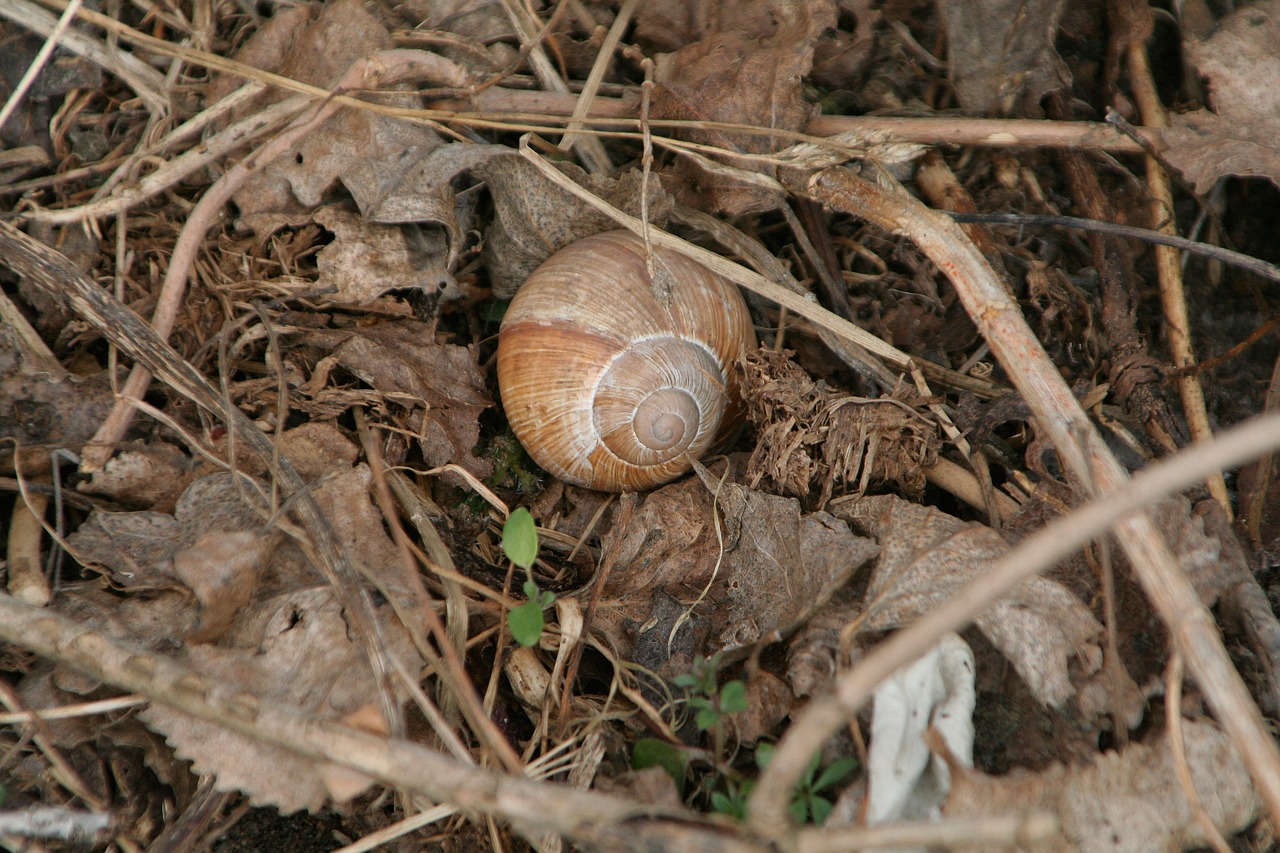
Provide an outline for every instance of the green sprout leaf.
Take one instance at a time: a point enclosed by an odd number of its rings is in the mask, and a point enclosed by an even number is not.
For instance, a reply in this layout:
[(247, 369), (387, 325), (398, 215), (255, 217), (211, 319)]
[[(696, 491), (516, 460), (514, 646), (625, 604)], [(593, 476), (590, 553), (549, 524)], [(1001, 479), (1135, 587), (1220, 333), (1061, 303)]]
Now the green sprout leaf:
[(748, 710), (745, 683), (739, 680), (727, 682), (720, 691), (719, 704), (720, 711), (724, 713), (738, 713)]
[(716, 708), (703, 708), (697, 712), (695, 719), (696, 725), (700, 731), (706, 731), (711, 729), (719, 723), (722, 715)]
[(533, 518), (526, 508), (521, 507), (511, 512), (503, 527), (502, 536), (502, 548), (507, 557), (516, 565), (527, 570), (533, 565), (538, 549), (538, 536)]
[(543, 610), (553, 604), (555, 600), (554, 594), (548, 591), (541, 591), (535, 582), (531, 580), (522, 584), (522, 589), (528, 600), (524, 603), (512, 609), (508, 614), (508, 626), (513, 636), (520, 645), (530, 647), (537, 643), (545, 625)]
[(810, 786), (810, 790), (814, 793), (818, 793), (851, 777), (860, 764), (857, 759), (850, 757), (845, 757), (836, 760), (824, 770)]
[(529, 647), (536, 645), (542, 633), (545, 622), (542, 608), (538, 601), (530, 600), (510, 610), (508, 614), (508, 625), (514, 639), (522, 646)]
[(744, 822), (746, 818), (746, 796), (740, 792), (727, 793), (716, 791), (711, 793), (711, 806), (714, 811), (732, 818), (738, 822)]
[(688, 758), (684, 751), (665, 741), (654, 738), (640, 738), (633, 747), (632, 756), (632, 768), (639, 770), (660, 765), (674, 780), (678, 789), (683, 789)]

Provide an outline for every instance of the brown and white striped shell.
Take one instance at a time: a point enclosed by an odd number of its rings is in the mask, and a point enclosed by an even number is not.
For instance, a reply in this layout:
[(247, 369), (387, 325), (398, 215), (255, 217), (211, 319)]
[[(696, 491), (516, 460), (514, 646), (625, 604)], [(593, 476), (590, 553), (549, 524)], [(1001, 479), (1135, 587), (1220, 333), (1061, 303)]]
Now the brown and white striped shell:
[(503, 320), (498, 346), (498, 378), (503, 405), (515, 435), (537, 463), (554, 476), (591, 489), (632, 492), (665, 483), (684, 473), (717, 439), (733, 429), (737, 402), (733, 364), (755, 343), (750, 317), (742, 296), (731, 283), (679, 253), (654, 247), (656, 264), (670, 274), (659, 277), (670, 287), (669, 300), (659, 300), (650, 284), (643, 241), (629, 231), (613, 231), (581, 239), (555, 253), (534, 272), (517, 293)]

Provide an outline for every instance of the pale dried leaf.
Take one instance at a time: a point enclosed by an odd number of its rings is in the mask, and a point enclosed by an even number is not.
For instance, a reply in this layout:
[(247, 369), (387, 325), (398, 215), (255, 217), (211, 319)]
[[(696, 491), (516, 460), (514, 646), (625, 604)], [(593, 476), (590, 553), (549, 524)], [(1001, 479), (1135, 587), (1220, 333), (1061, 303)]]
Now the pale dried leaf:
[(658, 811), (672, 813), (681, 811), (684, 806), (672, 776), (662, 766), (654, 766), (640, 770), (631, 770), (612, 777), (602, 776), (597, 779), (594, 786), (596, 790), (624, 797), (634, 803), (652, 806)]
[[(25, 446), (63, 447), (78, 450), (94, 433), (113, 405), (113, 395), (105, 372), (89, 378), (74, 376), (57, 377), (38, 369), (24, 352), (16, 331), (6, 322), (0, 322), (0, 439), (13, 439)], [(0, 441), (0, 459), (12, 451), (12, 441)]]
[(406, 229), (366, 221), (337, 204), (316, 209), (313, 220), (334, 233), (334, 240), (317, 254), (319, 273), (317, 283), (320, 288), (334, 292), (337, 302), (366, 303), (391, 290), (419, 290), (431, 293), (441, 293), (447, 299), (451, 292), (456, 296), (456, 285), (448, 270), (448, 248), (442, 236), (433, 241), (429, 232), (421, 235), (424, 239), (411, 241)]
[(318, 421), (312, 421), (286, 431), (281, 437), (280, 450), (304, 479), (315, 480), (336, 469), (346, 469), (354, 464), (359, 454), (359, 447), (332, 424)]
[(107, 572), (114, 584), (123, 589), (172, 589), (180, 585), (173, 572), (173, 560), (178, 553), (192, 546), (201, 537), (211, 534), (261, 530), (267, 514), (266, 507), (246, 477), (237, 483), (230, 474), (213, 474), (194, 480), (179, 499), (173, 515), (147, 511), (116, 513), (95, 510), (84, 524), (68, 537), (68, 543), (82, 560)]
[(1266, 177), (1280, 187), (1280, 151), (1274, 143), (1280, 132), (1280, 55), (1275, 48), (1280, 42), (1280, 0), (1265, 0), (1242, 6), (1222, 20), (1205, 41), (1191, 40), (1184, 45), (1188, 58), (1209, 81), (1212, 110), (1200, 110), (1171, 117), (1173, 126), (1163, 134), (1169, 149), (1163, 154), (1201, 193), (1207, 193), (1221, 176), (1232, 175)]
[[(908, 624), (941, 604), (1006, 553), (1009, 547), (996, 530), (974, 523), (966, 523), (931, 508), (910, 503), (892, 496), (875, 496), (832, 506), (833, 512), (879, 541), (882, 551), (868, 590), (862, 631), (882, 631)], [(1087, 608), (1059, 583), (1038, 576), (1022, 583), (1015, 591), (976, 617), (977, 626), (1011, 663), (1039, 701), (1057, 708), (1076, 693), (1070, 675), (1070, 665), (1075, 661), (1087, 675), (1101, 666), (1101, 649), (1096, 645), (1102, 628)]]
[(1046, 94), (1066, 88), (1070, 81), (1069, 72), (1054, 46), (1065, 0), (969, 0), (969, 2), (941, 4), (946, 16), (950, 75), (963, 108), (970, 114), (1039, 117), (1044, 115), (1038, 103)]
[[(1151, 743), (1133, 743), (1122, 752), (1099, 755), (1092, 765), (1070, 767), (1055, 765), (1039, 773), (1017, 772), (998, 778), (975, 772), (954, 773), (951, 794), (943, 808), (946, 817), (977, 817), (1047, 809), (1057, 813), (1064, 838), (1045, 849), (1059, 851), (1107, 850), (1116, 853), (1150, 853), (1179, 851), (1203, 845), (1207, 842), (1179, 783), (1167, 737), (1164, 732)], [(1227, 837), (1249, 825), (1260, 806), (1241, 757), (1228, 736), (1209, 721), (1183, 721), (1184, 744), (1194, 787), (1214, 825)]]

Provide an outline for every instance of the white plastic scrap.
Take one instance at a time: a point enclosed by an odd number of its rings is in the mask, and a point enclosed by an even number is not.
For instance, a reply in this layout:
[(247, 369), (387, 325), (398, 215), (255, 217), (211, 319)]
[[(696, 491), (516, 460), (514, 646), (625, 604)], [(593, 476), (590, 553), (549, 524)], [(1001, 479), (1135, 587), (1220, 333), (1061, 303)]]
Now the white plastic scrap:
[(867, 823), (873, 825), (895, 821), (937, 818), (950, 786), (950, 770), (941, 758), (932, 754), (922, 737), (931, 725), (941, 734), (952, 755), (965, 766), (972, 766), (974, 731), (972, 716), (975, 704), (975, 664), (972, 652), (962, 638), (950, 633), (925, 655), (881, 684), (875, 693), (871, 725), (871, 744), (868, 758), (869, 784)]

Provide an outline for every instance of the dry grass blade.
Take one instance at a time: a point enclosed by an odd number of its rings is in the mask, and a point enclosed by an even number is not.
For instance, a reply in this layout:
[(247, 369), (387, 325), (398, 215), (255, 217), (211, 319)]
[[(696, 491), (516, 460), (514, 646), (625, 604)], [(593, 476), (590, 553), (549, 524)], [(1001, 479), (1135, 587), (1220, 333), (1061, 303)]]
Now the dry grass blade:
[(57, 22), (55, 27), (48, 35), (38, 54), (24, 73), (17, 85), (13, 87), (8, 99), (0, 110), (0, 128), (3, 128), (8, 119), (13, 113), (49, 59), (58, 43), (66, 31), (80, 7), (82, 0), (72, 0)]

